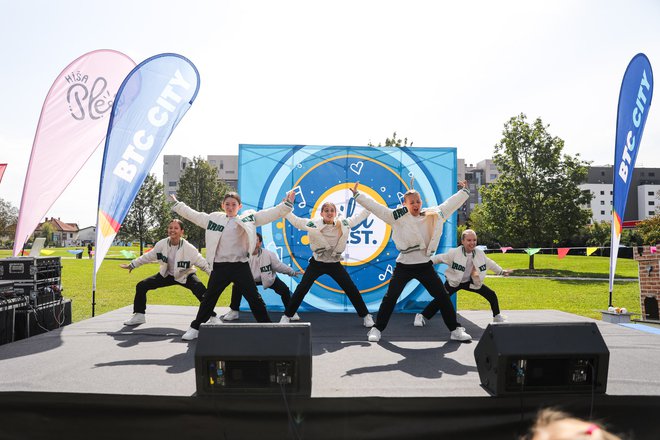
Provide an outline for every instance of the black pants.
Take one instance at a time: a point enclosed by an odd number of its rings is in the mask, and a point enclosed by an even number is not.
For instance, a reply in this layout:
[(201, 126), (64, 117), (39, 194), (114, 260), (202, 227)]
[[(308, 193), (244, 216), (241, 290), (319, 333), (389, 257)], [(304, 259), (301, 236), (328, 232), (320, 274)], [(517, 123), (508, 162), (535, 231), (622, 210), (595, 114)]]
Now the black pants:
[[(286, 309), (291, 297), (290, 290), (287, 285), (276, 276), (273, 284), (269, 288), (274, 290), (281, 298), (283, 304)], [(231, 301), (230, 306), (231, 310), (238, 311), (240, 307), (240, 303), (242, 296), (241, 291), (237, 289), (236, 284), (233, 285), (232, 292)], [(262, 282), (257, 282), (256, 285), (262, 285)]]
[(255, 319), (259, 322), (271, 322), (263, 300), (259, 294), (248, 263), (219, 263), (215, 262), (209, 280), (206, 292), (201, 303), (195, 320), (191, 322), (191, 327), (199, 330), (199, 326), (210, 318), (221, 294), (228, 285), (233, 282), (238, 289), (242, 292), (248, 302)]
[[(477, 293), (483, 297), (489, 302), (494, 316), (498, 315), (500, 311), (497, 297), (494, 291), (483, 284), (480, 289), (474, 289), (470, 288), (471, 281), (464, 282), (453, 288), (446, 280), (444, 286), (447, 290), (449, 295), (453, 295), (460, 290), (466, 290)], [(427, 319), (431, 319), (438, 311), (440, 308), (440, 303), (435, 299), (428, 304), (422, 312), (422, 315)]]
[[(160, 273), (140, 281), (136, 286), (136, 291), (134, 299), (134, 303), (133, 312), (145, 314), (146, 310), (147, 291), (174, 285), (180, 285), (191, 291), (195, 296), (201, 302), (206, 289), (204, 285), (194, 273), (188, 275), (185, 284), (181, 284), (176, 281), (172, 275), (164, 277)], [(214, 312), (212, 316), (216, 316)]]
[(458, 326), (456, 319), (456, 312), (444, 287), (441, 280), (435, 271), (430, 260), (428, 263), (412, 264), (407, 264), (397, 263), (393, 272), (388, 289), (382, 301), (379, 309), (375, 326), (378, 330), (382, 331), (386, 328), (397, 301), (407, 283), (413, 279), (418, 280), (425, 288), (438, 304), (441, 311), (444, 322), (450, 331), (455, 330)]
[(339, 262), (331, 263), (318, 262), (314, 258), (310, 258), (308, 266), (299, 284), (293, 294), (285, 311), (286, 316), (291, 317), (295, 314), (300, 305), (316, 279), (325, 274), (330, 276), (340, 287), (348, 297), (360, 317), (364, 317), (368, 314), (368, 310), (358, 289), (351, 279), (347, 271)]

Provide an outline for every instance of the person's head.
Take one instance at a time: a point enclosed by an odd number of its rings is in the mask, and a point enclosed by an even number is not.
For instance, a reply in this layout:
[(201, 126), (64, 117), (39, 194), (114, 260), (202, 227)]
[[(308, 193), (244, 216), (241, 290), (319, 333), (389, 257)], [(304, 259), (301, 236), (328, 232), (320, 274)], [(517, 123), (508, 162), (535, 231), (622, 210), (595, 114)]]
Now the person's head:
[(420, 214), (422, 207), (422, 202), (420, 193), (414, 189), (410, 189), (404, 194), (404, 198), (403, 205), (407, 208), (411, 215), (416, 216)]
[(237, 192), (229, 192), (224, 195), (222, 203), (222, 208), (228, 217), (235, 217), (238, 213), (238, 212), (242, 207), (241, 198)]
[(263, 243), (262, 233), (256, 233), (257, 239), (256, 244), (257, 242), (257, 248), (261, 247)]
[(564, 412), (552, 409), (544, 409), (539, 412), (535, 422), (530, 431), (523, 439), (530, 440), (621, 440), (621, 438), (607, 431), (601, 425), (576, 418)]
[(472, 252), (475, 248), (477, 244), (477, 236), (475, 231), (471, 229), (467, 229), (462, 232), (461, 238), (461, 242), (466, 252)]
[(325, 224), (326, 223), (334, 223), (335, 218), (337, 213), (336, 205), (331, 202), (325, 202), (321, 207), (321, 216)]
[(177, 241), (181, 238), (184, 232), (184, 226), (182, 221), (178, 219), (172, 219), (168, 225), (168, 235), (171, 240)]

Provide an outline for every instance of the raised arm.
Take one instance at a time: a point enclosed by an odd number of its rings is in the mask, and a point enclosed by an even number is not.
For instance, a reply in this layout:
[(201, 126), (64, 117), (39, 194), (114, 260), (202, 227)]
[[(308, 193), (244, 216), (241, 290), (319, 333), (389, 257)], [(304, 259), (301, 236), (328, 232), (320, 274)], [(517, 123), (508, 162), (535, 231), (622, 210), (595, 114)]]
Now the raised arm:
[(353, 188), (350, 189), (357, 203), (358, 203), (379, 218), (385, 222), (389, 224), (393, 224), (395, 222), (393, 213), (395, 211), (390, 209), (389, 208), (378, 203), (374, 200), (363, 194), (359, 192), (359, 182), (356, 182)]
[(293, 200), (295, 200), (295, 194), (293, 191), (289, 191), (283, 201), (274, 207), (262, 210), (254, 213), (254, 220), (256, 225), (258, 226), (270, 223), (285, 216), (293, 210)]
[(352, 216), (346, 219), (349, 228), (352, 228), (357, 225), (364, 221), (371, 213), (368, 209), (364, 208), (359, 214), (355, 215), (355, 214)]
[(171, 210), (184, 218), (203, 228), (207, 228), (210, 216), (209, 214), (203, 212), (199, 212), (191, 208), (183, 202), (177, 202), (172, 206)]
[(449, 265), (451, 262), (451, 258), (449, 254), (450, 253), (444, 253), (442, 254), (436, 254), (431, 257), (432, 264), (434, 265), (442, 263)]
[(296, 228), (301, 230), (305, 230), (316, 229), (315, 227), (311, 227), (308, 225), (311, 221), (310, 219), (306, 219), (298, 217), (291, 212), (286, 215), (286, 219)]
[(442, 204), (437, 207), (439, 211), (446, 220), (469, 199), (470, 192), (466, 181), (460, 181), (461, 189), (446, 200)]

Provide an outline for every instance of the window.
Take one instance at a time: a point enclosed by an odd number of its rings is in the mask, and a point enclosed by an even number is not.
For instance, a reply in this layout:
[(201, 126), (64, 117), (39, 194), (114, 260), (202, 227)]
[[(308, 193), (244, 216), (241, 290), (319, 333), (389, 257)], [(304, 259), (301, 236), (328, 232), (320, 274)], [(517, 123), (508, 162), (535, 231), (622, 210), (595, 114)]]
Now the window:
[(177, 182), (175, 181), (169, 181), (168, 184), (168, 186), (172, 187), (177, 185)]
[(655, 215), (654, 214), (654, 211), (648, 211), (648, 215), (651, 216)]
[(613, 191), (610, 191), (610, 195), (613, 195)]
[(605, 211), (603, 210), (600, 211), (601, 215), (605, 215)]
[(493, 180), (497, 179), (498, 175), (496, 174), (490, 174), (490, 179)]
[(224, 169), (224, 165), (223, 161), (220, 161), (219, 169), (222, 170)]
[(605, 172), (603, 171), (601, 171), (601, 176), (605, 176)]
[(649, 201), (648, 204), (649, 206), (653, 206), (655, 205), (654, 201)]
[(233, 170), (226, 170), (226, 174), (235, 174), (235, 171)]
[(600, 203), (601, 205), (605, 205), (605, 201), (601, 200)]
[(600, 195), (605, 195), (605, 192), (604, 191), (600, 191)]
[(648, 175), (650, 177), (655, 177), (655, 173), (653, 172), (649, 172)]
[(654, 194), (654, 192), (652, 191), (650, 191), (646, 194), (649, 196), (653, 196)]

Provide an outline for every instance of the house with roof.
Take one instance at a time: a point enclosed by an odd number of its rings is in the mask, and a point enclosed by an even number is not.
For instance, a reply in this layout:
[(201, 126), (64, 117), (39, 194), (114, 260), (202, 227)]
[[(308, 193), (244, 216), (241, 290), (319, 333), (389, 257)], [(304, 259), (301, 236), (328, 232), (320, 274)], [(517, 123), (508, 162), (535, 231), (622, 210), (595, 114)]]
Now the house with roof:
[(61, 221), (61, 218), (46, 218), (45, 221), (40, 223), (37, 227), (34, 233), (35, 237), (43, 235), (43, 228), (46, 223), (50, 224), (53, 230), (52, 235), (49, 239), (48, 242), (54, 246), (58, 247), (73, 246), (79, 245), (79, 228), (77, 223), (68, 223)]

